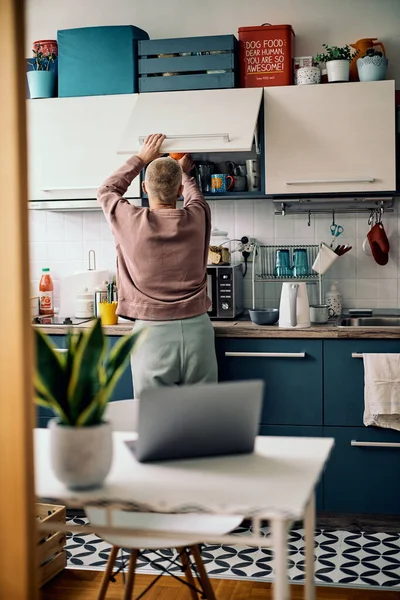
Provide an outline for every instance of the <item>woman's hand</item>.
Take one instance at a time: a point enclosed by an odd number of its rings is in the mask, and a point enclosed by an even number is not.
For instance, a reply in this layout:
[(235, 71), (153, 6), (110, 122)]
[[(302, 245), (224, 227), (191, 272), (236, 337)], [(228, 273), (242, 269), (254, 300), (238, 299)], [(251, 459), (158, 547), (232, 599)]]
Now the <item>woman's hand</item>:
[(193, 160), (190, 155), (191, 154), (186, 154), (177, 162), (179, 163), (181, 167), (183, 172), (188, 175), (191, 173), (195, 166), (195, 164)]
[(146, 139), (137, 155), (145, 164), (147, 164), (161, 156), (160, 151), (161, 146), (164, 141), (166, 136), (163, 134), (150, 134)]

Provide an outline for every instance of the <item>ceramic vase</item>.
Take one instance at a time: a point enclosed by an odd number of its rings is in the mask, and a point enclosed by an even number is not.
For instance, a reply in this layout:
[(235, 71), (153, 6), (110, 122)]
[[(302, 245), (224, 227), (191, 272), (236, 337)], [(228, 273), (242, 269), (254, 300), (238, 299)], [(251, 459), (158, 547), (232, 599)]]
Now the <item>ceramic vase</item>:
[(90, 489), (100, 486), (104, 481), (110, 470), (112, 462), (112, 429), (109, 423), (86, 427), (73, 427), (60, 425), (56, 419), (52, 419), (48, 425), (50, 432), (50, 440), (51, 462), (55, 476), (70, 489), (77, 490)]
[(375, 81), (385, 80), (388, 63), (388, 59), (384, 56), (380, 57), (381, 56), (366, 56), (356, 60), (359, 79), (362, 82)]
[(317, 67), (303, 67), (298, 69), (297, 74), (297, 85), (304, 85), (319, 84), (321, 81), (321, 70)]

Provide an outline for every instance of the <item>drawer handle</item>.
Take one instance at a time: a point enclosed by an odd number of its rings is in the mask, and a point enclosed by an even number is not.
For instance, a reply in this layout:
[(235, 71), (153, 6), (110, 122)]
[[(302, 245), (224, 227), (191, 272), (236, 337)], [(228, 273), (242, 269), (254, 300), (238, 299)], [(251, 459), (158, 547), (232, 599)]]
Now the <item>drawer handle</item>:
[(381, 447), (396, 448), (400, 448), (400, 443), (390, 442), (366, 442), (354, 440), (351, 440), (351, 446), (362, 447)]
[(267, 358), (305, 358), (306, 354), (305, 352), (295, 353), (290, 353), (268, 352), (225, 352), (225, 356), (230, 357), (244, 357)]
[(363, 358), (363, 354), (361, 353), (352, 353), (351, 357), (354, 358), (358, 358), (356, 359)]
[(361, 178), (339, 179), (329, 179), (293, 180), (284, 182), (289, 186), (292, 185), (298, 185), (319, 184), (335, 184), (358, 183), (373, 183), (376, 179), (372, 177), (363, 177)]
[[(201, 139), (221, 139), (225, 142), (230, 142), (229, 133), (196, 133), (192, 134), (170, 135), (165, 136), (167, 140), (180, 140)], [(144, 142), (147, 136), (139, 135), (139, 142), (142, 143)]]

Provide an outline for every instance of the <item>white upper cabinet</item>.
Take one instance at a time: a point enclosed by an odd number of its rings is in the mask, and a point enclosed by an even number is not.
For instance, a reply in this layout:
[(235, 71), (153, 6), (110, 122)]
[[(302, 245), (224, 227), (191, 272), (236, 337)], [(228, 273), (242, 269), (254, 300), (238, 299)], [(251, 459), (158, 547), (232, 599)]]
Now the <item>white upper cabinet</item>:
[(262, 98), (262, 87), (251, 89), (228, 89), (146, 93), (140, 95), (117, 150), (122, 154), (131, 154), (137, 152), (144, 138), (151, 133), (164, 133), (167, 137), (162, 147), (162, 152), (230, 152), (251, 150)]
[[(96, 198), (98, 187), (129, 157), (117, 155), (117, 145), (137, 99), (137, 94), (45, 99), (27, 100), (28, 137), (29, 200), (42, 200), (81, 199)], [(130, 186), (126, 198), (140, 198), (140, 183), (138, 177)]]
[(325, 194), (353, 192), (390, 192), (396, 190), (395, 145), (395, 90), (393, 81), (361, 83), (345, 83), (264, 88), (265, 116), (265, 141), (266, 193), (273, 195)]

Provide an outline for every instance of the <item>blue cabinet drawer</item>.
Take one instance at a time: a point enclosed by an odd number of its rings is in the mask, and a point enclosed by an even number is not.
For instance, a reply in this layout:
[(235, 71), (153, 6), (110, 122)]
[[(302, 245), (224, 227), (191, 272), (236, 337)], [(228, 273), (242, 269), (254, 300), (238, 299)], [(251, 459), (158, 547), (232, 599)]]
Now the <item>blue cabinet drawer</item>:
[[(322, 427), (302, 426), (271, 426), (261, 425), (260, 428), (259, 435), (278, 436), (305, 437), (323, 437), (323, 432)], [(324, 509), (323, 500), (323, 480), (321, 480), (316, 489), (316, 507), (319, 512)]]
[(252, 339), (233, 339), (217, 338), (216, 344), (220, 381), (259, 379), (265, 380), (265, 388), (261, 423), (271, 425), (322, 425), (322, 340)]
[[(46, 428), (49, 420), (54, 417), (54, 413), (50, 410), (40, 406), (36, 406), (36, 426), (42, 428)], [(50, 338), (54, 345), (59, 348), (65, 348), (66, 338), (64, 335), (51, 335)]]
[(325, 340), (324, 345), (324, 426), (363, 426), (364, 398), (364, 370), (362, 358), (353, 358), (352, 354), (373, 353), (395, 353), (400, 352), (400, 340)]
[[(130, 362), (128, 362), (125, 368), (124, 372), (118, 381), (112, 393), (111, 397), (109, 401), (131, 399), (134, 397), (133, 388), (131, 368)], [(107, 338), (109, 346), (109, 351), (121, 338), (117, 336), (111, 336)]]
[[(323, 482), (324, 490), (324, 509), (328, 511), (350, 513), (393, 514), (400, 514), (400, 432), (375, 428), (361, 428), (329, 427), (324, 429), (324, 436), (335, 438), (335, 445), (326, 469)], [(392, 443), (393, 447), (374, 444), (387, 444)]]

